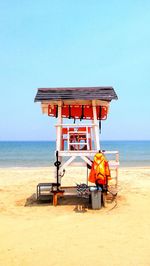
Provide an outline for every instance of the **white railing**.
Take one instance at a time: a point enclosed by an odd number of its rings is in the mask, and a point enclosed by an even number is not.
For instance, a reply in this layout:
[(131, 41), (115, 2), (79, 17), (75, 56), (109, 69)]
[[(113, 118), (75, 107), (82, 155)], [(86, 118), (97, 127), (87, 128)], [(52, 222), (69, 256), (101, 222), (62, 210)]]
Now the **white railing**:
[[(94, 129), (96, 125), (94, 124), (91, 125), (87, 124), (57, 124), (56, 126), (56, 130), (58, 133), (58, 128), (60, 129), (61, 133), (61, 142), (59, 146), (62, 148), (59, 150), (64, 150), (64, 143), (66, 140), (67, 144), (67, 149), (68, 151), (71, 150), (71, 147), (77, 147), (73, 150), (81, 150), (81, 147), (86, 146), (86, 150), (91, 150), (92, 148), (92, 135), (94, 131)], [(66, 132), (65, 130), (66, 128)], [(96, 147), (95, 148), (96, 150)]]

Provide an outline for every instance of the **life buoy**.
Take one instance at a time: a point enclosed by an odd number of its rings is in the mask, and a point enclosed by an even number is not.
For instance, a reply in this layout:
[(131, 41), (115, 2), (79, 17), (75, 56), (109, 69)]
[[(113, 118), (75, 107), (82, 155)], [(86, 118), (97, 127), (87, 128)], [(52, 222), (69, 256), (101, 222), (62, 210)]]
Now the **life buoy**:
[[(71, 135), (70, 138), (70, 144), (71, 142), (70, 149), (73, 150), (87, 150), (87, 145), (83, 144), (85, 143), (85, 140), (83, 142), (80, 142), (79, 139), (82, 140), (78, 135)], [(84, 137), (84, 140), (86, 137), (86, 135), (82, 137)]]
[(104, 155), (100, 152), (94, 156), (94, 160), (92, 164), (91, 170), (89, 176), (89, 181), (98, 185), (107, 185), (107, 181), (112, 179), (111, 178), (110, 171), (108, 162)]

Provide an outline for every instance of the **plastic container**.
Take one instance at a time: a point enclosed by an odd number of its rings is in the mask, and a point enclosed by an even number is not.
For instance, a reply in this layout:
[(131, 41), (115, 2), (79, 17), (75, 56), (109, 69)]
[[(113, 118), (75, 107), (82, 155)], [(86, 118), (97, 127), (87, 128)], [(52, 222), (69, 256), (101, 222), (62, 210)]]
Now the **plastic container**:
[(95, 187), (92, 187), (90, 188), (91, 196), (92, 209), (101, 209), (102, 205), (101, 194), (102, 190), (99, 186), (99, 188)]

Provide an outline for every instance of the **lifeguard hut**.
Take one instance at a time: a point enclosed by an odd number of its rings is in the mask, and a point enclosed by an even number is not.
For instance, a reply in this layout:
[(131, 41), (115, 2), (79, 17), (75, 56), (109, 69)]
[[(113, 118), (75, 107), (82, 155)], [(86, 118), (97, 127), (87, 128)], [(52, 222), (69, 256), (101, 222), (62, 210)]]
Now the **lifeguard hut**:
[[(39, 88), (35, 98), (35, 102), (41, 102), (42, 112), (50, 117), (54, 117), (57, 119), (56, 128), (56, 153), (57, 161), (61, 162), (61, 165), (56, 163), (57, 169), (57, 183), (61, 184), (61, 177), (65, 171), (66, 167), (73, 163), (75, 159), (79, 157), (83, 163), (81, 164), (87, 166), (92, 164), (92, 160), (94, 156), (97, 152), (101, 150), (100, 140), (101, 122), (102, 120), (106, 120), (108, 115), (110, 103), (113, 100), (118, 100), (117, 95), (112, 87), (69, 87), (65, 88)], [(118, 151), (102, 151), (106, 154), (111, 154), (115, 155), (114, 160), (109, 161), (110, 168), (114, 169), (116, 173), (116, 181), (118, 177), (118, 168), (119, 162)], [(71, 121), (71, 123), (67, 123), (67, 121)]]

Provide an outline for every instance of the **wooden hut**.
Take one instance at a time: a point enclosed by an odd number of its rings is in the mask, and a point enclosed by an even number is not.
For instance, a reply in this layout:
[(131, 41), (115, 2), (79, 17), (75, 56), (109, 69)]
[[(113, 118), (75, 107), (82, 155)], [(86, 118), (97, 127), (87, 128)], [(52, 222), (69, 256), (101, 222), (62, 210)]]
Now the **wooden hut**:
[[(60, 176), (67, 166), (71, 164), (78, 157), (82, 158), (83, 165), (92, 165), (91, 160), (98, 151), (101, 150), (100, 139), (101, 121), (106, 120), (108, 115), (110, 102), (115, 99), (117, 101), (117, 95), (112, 87), (68, 87), (66, 88), (39, 88), (35, 98), (35, 102), (41, 102), (41, 106), (43, 114), (46, 114), (51, 117), (56, 117), (57, 121), (56, 128), (56, 149), (58, 157), (61, 162), (60, 171)], [(118, 151), (104, 151), (105, 154), (111, 154), (115, 155), (115, 159), (109, 162), (111, 168), (115, 169), (117, 179), (118, 173), (118, 164), (119, 166)], [(65, 121), (72, 121), (69, 123)], [(64, 161), (64, 157), (67, 157)]]

